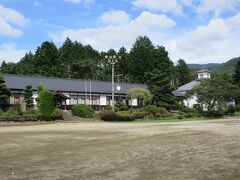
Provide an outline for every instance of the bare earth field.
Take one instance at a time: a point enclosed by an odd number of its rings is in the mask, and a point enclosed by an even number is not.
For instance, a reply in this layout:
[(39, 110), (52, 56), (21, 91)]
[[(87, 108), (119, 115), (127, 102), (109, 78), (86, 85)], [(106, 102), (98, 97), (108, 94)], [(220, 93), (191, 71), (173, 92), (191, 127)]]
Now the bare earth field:
[(77, 179), (165, 179), (204, 179), (202, 180), (213, 179), (236, 180), (240, 179), (240, 120), (236, 119), (225, 119), (221, 120), (197, 121), (170, 123), (104, 123), (100, 122), (88, 123), (60, 123), (20, 126), (4, 126), (0, 127), (0, 179), (66, 179), (72, 180)]

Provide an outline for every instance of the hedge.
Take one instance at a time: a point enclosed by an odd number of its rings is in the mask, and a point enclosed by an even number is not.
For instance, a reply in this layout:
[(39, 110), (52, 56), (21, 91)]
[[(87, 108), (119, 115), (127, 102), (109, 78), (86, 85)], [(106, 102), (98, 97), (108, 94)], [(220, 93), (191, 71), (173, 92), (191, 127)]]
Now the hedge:
[(71, 108), (72, 112), (73, 115), (76, 116), (85, 118), (88, 117), (93, 117), (94, 115), (94, 110), (89, 106), (82, 104), (78, 105), (75, 105)]
[(25, 115), (20, 116), (22, 115), (6, 115), (0, 116), (0, 121), (12, 121), (17, 122), (32, 121), (36, 121), (38, 120), (38, 116), (34, 114), (23, 114)]

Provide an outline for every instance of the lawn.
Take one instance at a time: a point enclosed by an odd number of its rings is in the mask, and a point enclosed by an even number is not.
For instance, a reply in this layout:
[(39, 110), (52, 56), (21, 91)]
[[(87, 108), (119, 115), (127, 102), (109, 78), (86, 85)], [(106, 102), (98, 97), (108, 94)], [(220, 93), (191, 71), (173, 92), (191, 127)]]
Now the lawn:
[(240, 179), (240, 170), (239, 166), (240, 162), (240, 120), (236, 119), (222, 119), (224, 120), (189, 121), (160, 123), (157, 121), (146, 123), (106, 123), (102, 122), (84, 123), (60, 123), (17, 126), (8, 126), (0, 127), (0, 179), (165, 179)]

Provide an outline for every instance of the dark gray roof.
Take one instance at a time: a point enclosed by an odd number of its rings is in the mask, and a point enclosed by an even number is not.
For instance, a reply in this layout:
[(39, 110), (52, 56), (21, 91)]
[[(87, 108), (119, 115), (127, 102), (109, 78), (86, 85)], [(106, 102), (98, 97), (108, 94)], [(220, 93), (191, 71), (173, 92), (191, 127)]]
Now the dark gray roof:
[(200, 84), (200, 81), (195, 80), (182, 86), (177, 89), (178, 92), (183, 92), (188, 91), (192, 89), (196, 86)]
[(174, 96), (179, 97), (184, 97), (186, 95), (187, 91), (191, 90), (192, 89), (200, 84), (200, 81), (195, 80), (191, 82), (184, 85), (180, 87), (176, 90), (172, 92)]
[[(85, 80), (75, 79), (56, 78), (52, 77), (41, 77), (25, 75), (2, 74), (0, 74), (0, 75), (0, 76), (4, 77), (7, 87), (11, 89), (25, 89), (26, 85), (30, 85), (32, 86), (34, 90), (36, 90), (38, 85), (42, 84), (46, 89), (54, 91), (75, 92), (85, 92)], [(111, 93), (111, 82), (109, 81), (97, 81), (93, 80), (95, 81), (91, 81), (92, 93)], [(115, 93), (124, 94), (130, 89), (138, 87), (142, 88), (146, 88), (146, 85), (142, 84), (128, 83), (120, 83), (121, 89), (120, 91), (115, 90)], [(88, 79), (87, 84), (87, 90), (89, 93), (90, 86), (90, 82)], [(114, 84), (117, 85), (117, 83)]]
[(208, 73), (213, 73), (207, 69), (203, 69), (196, 72), (197, 73), (203, 73), (207, 72)]

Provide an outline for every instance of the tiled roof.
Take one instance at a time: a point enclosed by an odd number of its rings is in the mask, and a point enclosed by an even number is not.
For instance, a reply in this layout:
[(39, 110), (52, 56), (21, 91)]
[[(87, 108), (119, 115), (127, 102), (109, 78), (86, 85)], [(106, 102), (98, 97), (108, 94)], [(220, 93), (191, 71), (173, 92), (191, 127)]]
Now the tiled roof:
[[(54, 91), (75, 92), (85, 92), (85, 84), (87, 84), (87, 90), (89, 93), (90, 87), (90, 80), (72, 79), (59, 78), (51, 77), (42, 77), (26, 75), (6, 74), (0, 74), (0, 76), (4, 77), (7, 86), (11, 89), (25, 89), (26, 85), (31, 85), (35, 91), (36, 89), (37, 91), (37, 85), (42, 84), (46, 89)], [(98, 81), (94, 80), (92, 81), (91, 82), (91, 92), (94, 93), (111, 93), (112, 86), (111, 85), (111, 81)], [(120, 91), (115, 90), (115, 93), (124, 94), (130, 89), (138, 87), (143, 88), (147, 88), (146, 85), (142, 84), (128, 83), (120, 83), (121, 89)], [(116, 82), (115, 85), (119, 85)]]

